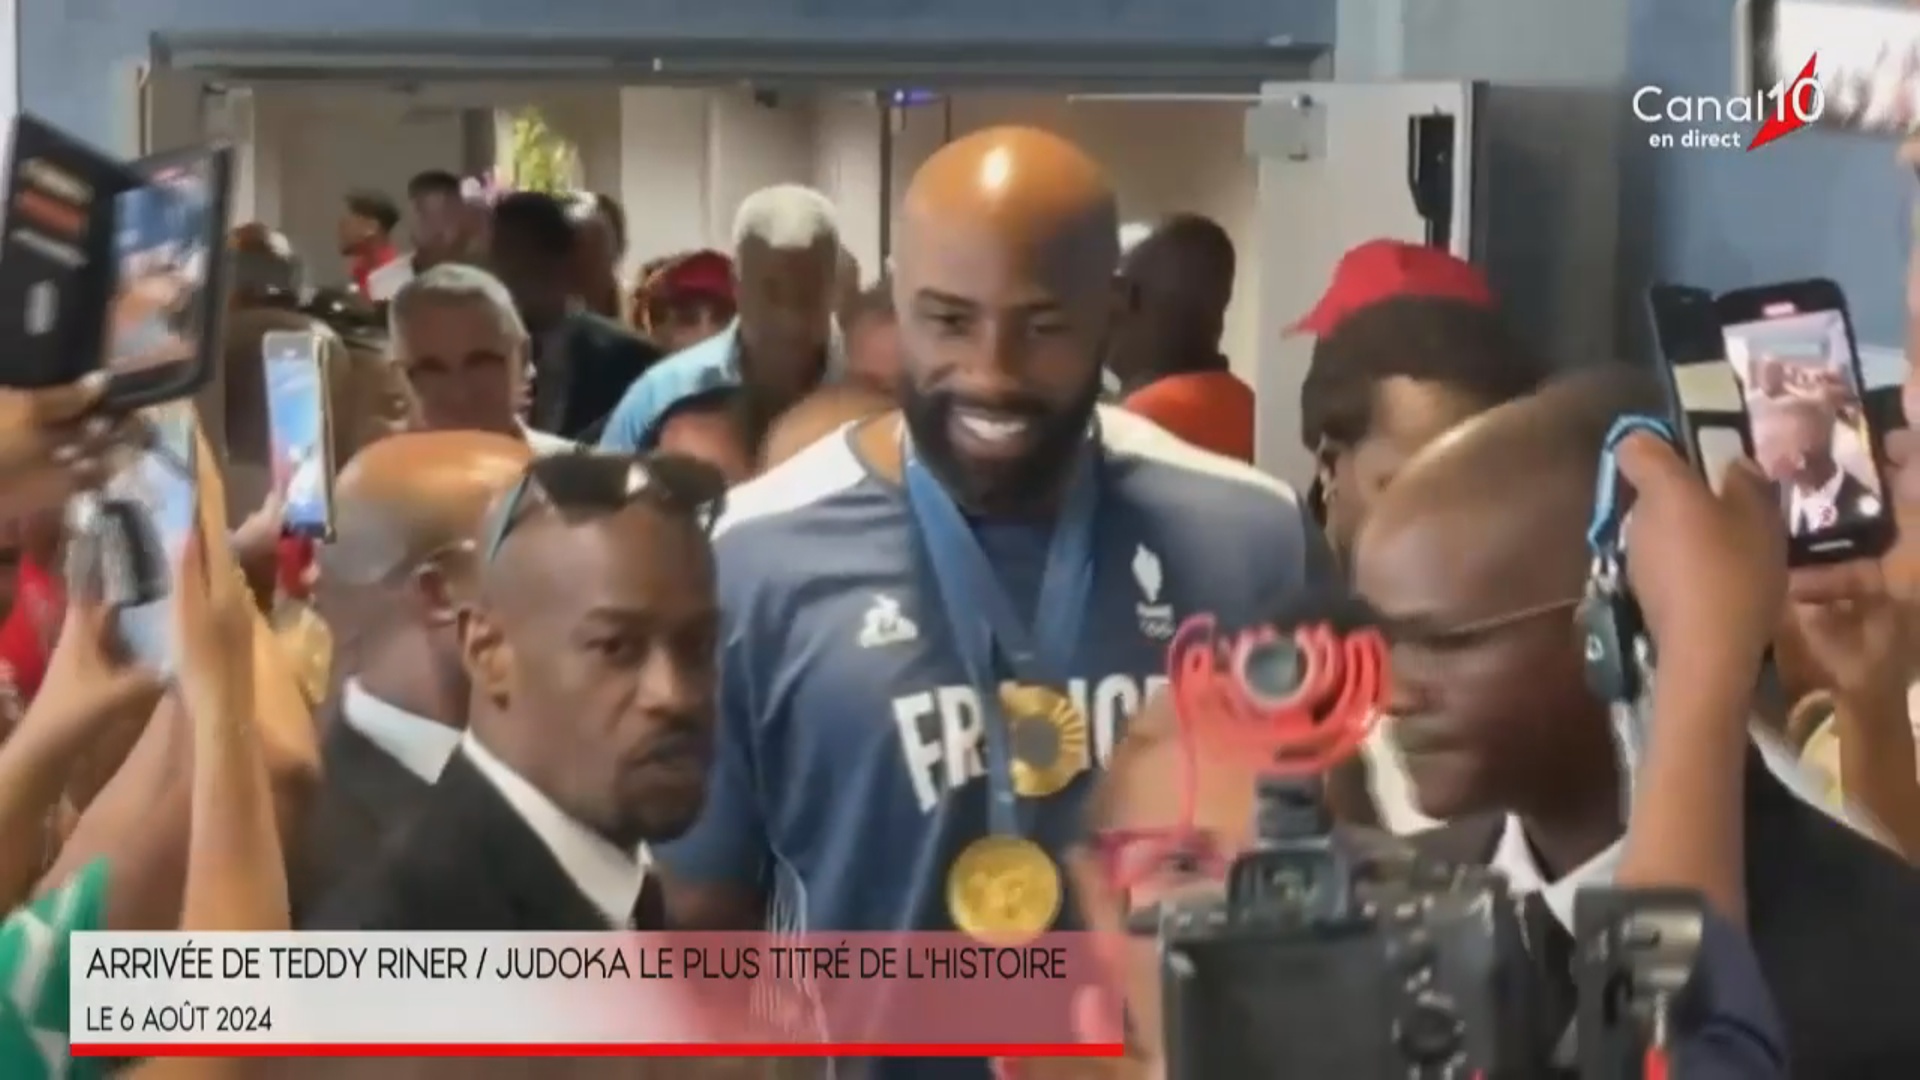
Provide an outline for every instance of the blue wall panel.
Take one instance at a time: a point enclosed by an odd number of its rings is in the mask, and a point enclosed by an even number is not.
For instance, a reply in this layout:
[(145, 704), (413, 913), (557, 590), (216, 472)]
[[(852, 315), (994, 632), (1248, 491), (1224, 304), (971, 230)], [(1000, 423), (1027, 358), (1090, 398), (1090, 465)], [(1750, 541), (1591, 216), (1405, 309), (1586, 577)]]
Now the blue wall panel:
[[(1895, 143), (1885, 138), (1806, 130), (1755, 151), (1649, 149), (1642, 138), (1629, 138), (1623, 150), (1630, 180), (1621, 218), (1630, 256), (1623, 265), (1629, 285), (1660, 278), (1720, 289), (1802, 276), (1831, 276), (1848, 291), (1861, 341), (1892, 347), (1904, 344), (1904, 272), (1913, 177), (1894, 166)], [(1733, 88), (1733, 0), (1631, 0), (1630, 68), (1634, 85), (1655, 84), (1675, 93), (1723, 96)]]

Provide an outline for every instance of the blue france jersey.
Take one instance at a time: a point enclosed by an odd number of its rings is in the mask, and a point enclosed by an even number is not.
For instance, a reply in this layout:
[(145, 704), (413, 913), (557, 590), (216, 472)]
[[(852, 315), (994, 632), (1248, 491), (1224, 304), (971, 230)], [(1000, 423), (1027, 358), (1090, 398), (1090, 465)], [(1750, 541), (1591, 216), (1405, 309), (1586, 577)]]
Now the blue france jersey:
[[(716, 537), (722, 628), (720, 735), (706, 810), (690, 834), (656, 852), (676, 877), (689, 883), (758, 885), (769, 896), (775, 929), (798, 931), (951, 930), (943, 896), (947, 871), (962, 847), (988, 833), (982, 709), (949, 633), (902, 488), (869, 472), (843, 430), (732, 493)], [(1142, 418), (1102, 406), (1099, 419), (1108, 479), (1097, 520), (1094, 588), (1068, 691), (1090, 722), (1095, 766), (1104, 768), (1128, 718), (1165, 679), (1167, 643), (1178, 623), (1195, 613), (1214, 613), (1230, 623), (1255, 620), (1288, 591), (1332, 573), (1319, 533), (1288, 486), (1251, 468), (1191, 447)], [(1051, 536), (1027, 524), (979, 528), (975, 534), (1010, 596), (1032, 609)], [(1057, 854), (1074, 839), (1092, 777), (1085, 774), (1056, 796), (1021, 802), (1027, 834)]]

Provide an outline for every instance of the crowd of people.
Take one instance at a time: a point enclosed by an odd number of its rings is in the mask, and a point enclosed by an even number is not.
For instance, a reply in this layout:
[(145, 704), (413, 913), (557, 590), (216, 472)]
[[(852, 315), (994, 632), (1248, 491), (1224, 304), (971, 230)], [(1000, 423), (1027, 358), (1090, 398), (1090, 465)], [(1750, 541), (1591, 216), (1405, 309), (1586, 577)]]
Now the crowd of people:
[[(1676, 1048), (1682, 1077), (1920, 1077), (1920, 772), (1908, 696), (1920, 659), (1910, 632), (1920, 575), (1909, 541), (1876, 560), (1789, 571), (1778, 486), (1744, 459), (1712, 485), (1658, 438), (1631, 436), (1617, 460), (1635, 494), (1627, 572), (1657, 650), (1649, 745), (1629, 786), (1575, 634), (1597, 467), (1614, 420), (1669, 408), (1658, 380), (1632, 364), (1566, 374), (1518, 338), (1481, 273), (1441, 250), (1378, 239), (1346, 254), (1320, 303), (1284, 330), (1314, 338), (1298, 408), (1316, 471), (1302, 491), (1253, 467), (1253, 396), (1220, 348), (1236, 253), (1217, 223), (1181, 214), (1124, 246), (1115, 194), (1097, 161), (1050, 133), (997, 127), (949, 142), (911, 177), (884, 276), (862, 281), (824, 195), (780, 184), (741, 203), (730, 250), (662, 257), (624, 286), (625, 212), (604, 196), (475, 195), (450, 173), (416, 177), (405, 210), (370, 192), (349, 198), (339, 238), (354, 291), (305, 296), (297, 254), (265, 224), (235, 230), (219, 378), (196, 398), (198, 513), (172, 582), (178, 670), (132, 664), (59, 516), (67, 500), (126, 469), (144, 421), (100, 412), (98, 383), (0, 394), (6, 737), (0, 753), (0, 887), (14, 912), (0, 929), (0, 1075), (91, 1076), (101, 1063), (67, 1059), (66, 935), (81, 929), (1112, 931), (1164, 897), (1222, 889), (1227, 864), (1252, 843), (1255, 761), (1181, 744), (1166, 690), (1167, 641), (1190, 615), (1256, 627), (1311, 590), (1350, 588), (1376, 612), (1392, 646), (1388, 694), (1366, 751), (1328, 776), (1327, 800), (1343, 828), (1398, 833), (1420, 851), (1500, 870), (1519, 895), (1540, 997), (1566, 1027), (1573, 894), (1585, 885), (1685, 887), (1708, 898), (1708, 1005)], [(336, 476), (332, 539), (317, 545), (284, 537), (265, 421), (260, 338), (289, 328), (322, 334)], [(116, 1062), (135, 1077), (580, 1075), (820, 1075), (820, 1062), (499, 1063), (352, 1060)], [(1129, 1023), (1126, 1059), (1021, 1062), (1019, 1076), (1159, 1077), (1159, 967), (1151, 939), (1102, 952)], [(1904, 523), (1920, 506), (1920, 451), (1905, 430), (1864, 451)], [(971, 899), (953, 883), (985, 877), (1064, 898), (1041, 911)], [(992, 1062), (866, 1062), (872, 1077), (985, 1077)], [(1045, 723), (1057, 752), (1043, 762), (1008, 731)]]

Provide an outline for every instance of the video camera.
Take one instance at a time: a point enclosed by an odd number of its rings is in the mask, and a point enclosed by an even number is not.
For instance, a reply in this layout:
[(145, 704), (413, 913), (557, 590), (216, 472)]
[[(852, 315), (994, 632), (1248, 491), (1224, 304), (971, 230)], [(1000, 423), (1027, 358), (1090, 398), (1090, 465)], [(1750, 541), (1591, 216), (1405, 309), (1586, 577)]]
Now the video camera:
[[(1670, 1006), (1690, 984), (1705, 909), (1697, 896), (1683, 893), (1584, 889), (1577, 900), (1573, 979), (1580, 998), (1575, 1030), (1549, 1030), (1539, 979), (1516, 901), (1502, 876), (1484, 867), (1438, 862), (1389, 837), (1335, 830), (1318, 773), (1359, 746), (1379, 701), (1385, 647), (1377, 629), (1346, 606), (1341, 614), (1282, 620), (1251, 634), (1221, 635), (1209, 624), (1183, 627), (1173, 646), (1172, 679), (1184, 738), (1217, 737), (1227, 728), (1277, 763), (1258, 785), (1254, 845), (1230, 866), (1224, 896), (1168, 901), (1135, 919), (1131, 931), (1159, 939), (1167, 1080), (1404, 1080), (1408, 1078), (1514, 1080), (1576, 1075), (1593, 1080), (1642, 1080), (1649, 1046), (1664, 1045)], [(1193, 733), (1196, 713), (1205, 713), (1212, 736)], [(1260, 743), (1258, 730), (1283, 733)]]
[(1258, 796), (1258, 844), (1232, 864), (1225, 899), (1165, 905), (1158, 915), (1169, 1080), (1318, 1077), (1382, 1078), (1480, 1076), (1493, 1080), (1536, 1076), (1526, 952), (1504, 881), (1485, 869), (1438, 864), (1401, 853), (1373, 855), (1334, 833), (1315, 782), (1275, 777), (1263, 781)]

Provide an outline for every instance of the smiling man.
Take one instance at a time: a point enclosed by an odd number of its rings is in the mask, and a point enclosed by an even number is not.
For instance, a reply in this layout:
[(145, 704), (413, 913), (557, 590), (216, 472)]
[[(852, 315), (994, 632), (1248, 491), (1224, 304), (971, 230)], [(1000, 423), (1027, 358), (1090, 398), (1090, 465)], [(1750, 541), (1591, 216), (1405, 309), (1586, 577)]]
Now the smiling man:
[[(904, 362), (903, 407), (826, 438), (732, 493), (716, 539), (722, 613), (721, 725), (712, 794), (696, 828), (659, 852), (673, 922), (694, 929), (778, 925), (816, 931), (953, 930), (1023, 936), (1072, 922), (1057, 858), (1076, 833), (1082, 801), (1129, 718), (1164, 675), (1166, 643), (1181, 619), (1200, 612), (1245, 619), (1259, 602), (1300, 588), (1328, 559), (1293, 492), (1252, 468), (1190, 447), (1140, 417), (1096, 406), (1104, 346), (1119, 308), (1115, 199), (1097, 165), (1070, 143), (1028, 128), (992, 128), (949, 143), (922, 166), (905, 196), (893, 276)], [(984, 1077), (984, 1061), (881, 1064), (875, 1076)]]

